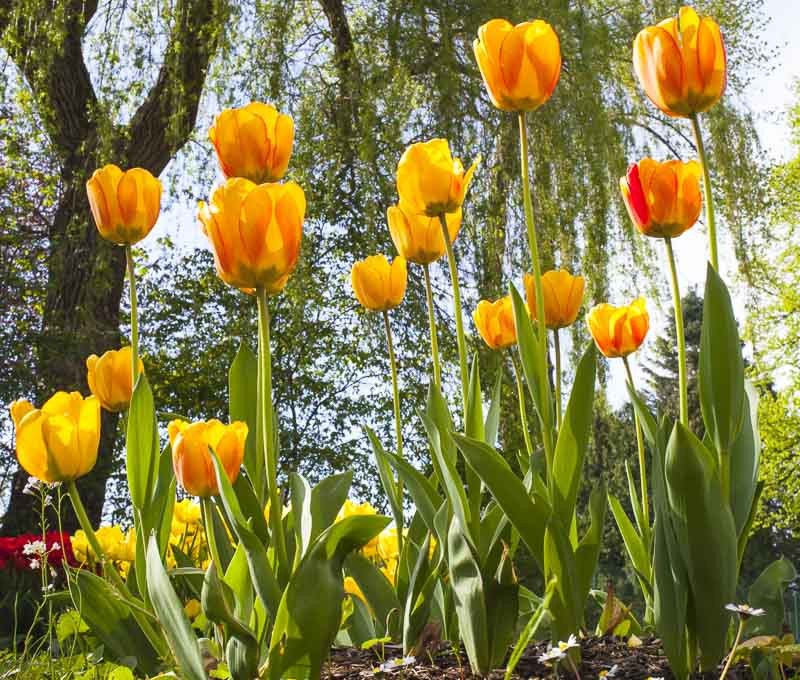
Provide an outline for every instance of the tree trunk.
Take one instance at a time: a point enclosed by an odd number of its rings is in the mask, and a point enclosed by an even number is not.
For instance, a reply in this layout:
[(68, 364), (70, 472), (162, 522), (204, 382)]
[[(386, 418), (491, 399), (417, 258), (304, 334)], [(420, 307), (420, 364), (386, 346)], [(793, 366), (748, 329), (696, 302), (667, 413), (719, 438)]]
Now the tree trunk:
[[(215, 50), (226, 14), (226, 3), (221, 0), (179, 0), (175, 10), (175, 26), (156, 82), (127, 126), (113, 130), (110, 138), (101, 139), (100, 130), (112, 127), (92, 117), (99, 108), (82, 55), (81, 41), (86, 25), (96, 10), (97, 2), (73, 0), (62, 16), (52, 16), (52, 3), (39, 3), (37, 15), (31, 16), (32, 2), (24, 3), (25, 13), (10, 0), (0, 0), (0, 30), (12, 38), (7, 41), (9, 53), (26, 78), (61, 163), (62, 194), (49, 231), (46, 299), (37, 351), (38, 406), (57, 390), (88, 392), (85, 357), (120, 347), (120, 305), (125, 279), (125, 250), (100, 238), (91, 214), (84, 185), (95, 168), (108, 161), (125, 168), (138, 166), (158, 175), (192, 132), (208, 64)], [(107, 480), (113, 469), (119, 416), (103, 411), (101, 443), (96, 468), (77, 483), (91, 522), (99, 525), (104, 505)], [(9, 506), (2, 523), (2, 534), (12, 534), (39, 528), (33, 497), (22, 494), (28, 475), (20, 468), (15, 474)], [(66, 36), (60, 45), (33, 51), (27, 49), (39, 23), (50, 23), (62, 21)], [(64, 511), (61, 524), (67, 532), (76, 529), (74, 514)], [(112, 150), (108, 158), (102, 157), (105, 149)], [(38, 34), (59, 35), (53, 31)]]

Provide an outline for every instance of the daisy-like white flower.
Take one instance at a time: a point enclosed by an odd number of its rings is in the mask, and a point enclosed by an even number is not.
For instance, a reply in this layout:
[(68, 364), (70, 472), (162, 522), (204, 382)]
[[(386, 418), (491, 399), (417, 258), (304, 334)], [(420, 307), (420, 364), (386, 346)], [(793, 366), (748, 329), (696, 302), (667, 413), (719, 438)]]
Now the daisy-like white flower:
[(619, 666), (615, 663), (610, 669), (601, 671), (598, 677), (605, 678), (616, 678), (619, 671)]
[(754, 608), (746, 604), (738, 604), (730, 603), (725, 606), (725, 609), (737, 614), (741, 619), (745, 620), (751, 617), (759, 617), (765, 615), (766, 611), (761, 608)]
[(29, 542), (24, 545), (22, 551), (24, 555), (33, 555), (42, 556), (47, 553), (47, 548), (45, 542), (40, 540), (34, 540), (36, 541)]
[(412, 655), (404, 657), (400, 657), (388, 660), (376, 667), (372, 669), (375, 674), (382, 672), (391, 672), (407, 666), (415, 664), (416, 660), (415, 656)]
[(23, 493), (29, 495), (38, 495), (41, 489), (43, 484), (40, 480), (33, 476), (29, 476), (25, 485), (23, 489)]
[(566, 642), (560, 641), (546, 652), (539, 657), (539, 661), (543, 663), (560, 660), (567, 656), (568, 649), (580, 647), (576, 637), (573, 633)]

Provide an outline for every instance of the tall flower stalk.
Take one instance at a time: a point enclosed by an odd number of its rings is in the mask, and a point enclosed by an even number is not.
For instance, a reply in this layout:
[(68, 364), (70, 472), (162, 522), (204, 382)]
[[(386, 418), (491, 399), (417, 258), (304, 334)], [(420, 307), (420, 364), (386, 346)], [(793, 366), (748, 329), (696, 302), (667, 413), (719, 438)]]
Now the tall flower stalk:
[[(645, 450), (642, 429), (638, 413), (634, 407), (634, 418), (639, 466), (640, 482), (641, 504), (643, 520), (642, 532), (649, 531), (650, 524), (649, 515), (649, 502)], [(636, 390), (633, 376), (627, 356), (623, 356), (623, 361), (626, 371), (631, 391), (636, 395)]]
[(693, 113), (690, 118), (698, 155), (702, 168), (705, 199), (706, 220), (707, 224), (709, 242), (710, 258), (711, 263), (715, 271), (719, 271), (715, 214), (714, 208), (710, 174), (708, 164), (706, 152), (700, 127), (697, 113)]
[(682, 305), (678, 280), (676, 264), (673, 251), (671, 238), (665, 236), (664, 240), (671, 276), (674, 313), (679, 360), (679, 378), (680, 420), (682, 424), (688, 427), (688, 389), (686, 349)]
[(441, 371), (439, 355), (434, 303), (430, 273), (429, 268), (429, 264), (425, 263), (423, 267), (429, 325), (433, 374), (434, 383), (437, 388), (441, 388)]

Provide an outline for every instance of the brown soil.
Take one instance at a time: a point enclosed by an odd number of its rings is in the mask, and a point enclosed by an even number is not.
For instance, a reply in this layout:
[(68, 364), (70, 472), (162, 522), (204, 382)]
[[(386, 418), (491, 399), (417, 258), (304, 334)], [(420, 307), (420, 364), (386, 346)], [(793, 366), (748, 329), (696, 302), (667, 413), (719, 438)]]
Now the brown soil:
[[(462, 651), (459, 658), (451, 651), (440, 652), (431, 658), (424, 654), (417, 657), (416, 663), (390, 672), (373, 672), (381, 662), (375, 651), (346, 648), (333, 650), (323, 677), (329, 680), (363, 680), (367, 678), (407, 680), (473, 680), (478, 677), (470, 673), (466, 654)], [(646, 638), (640, 647), (630, 649), (624, 641), (610, 637), (581, 639), (582, 662), (579, 671), (581, 680), (591, 680), (601, 677), (600, 673), (618, 667), (608, 680), (645, 680), (650, 677), (674, 680), (657, 638)], [(575, 674), (562, 665), (556, 677), (552, 668), (537, 660), (547, 649), (547, 642), (529, 646), (520, 660), (512, 677), (518, 680), (573, 680)], [(727, 680), (751, 680), (752, 675), (745, 666), (730, 669)], [(385, 660), (402, 657), (402, 649), (397, 645), (385, 645)], [(713, 680), (718, 677), (718, 673), (696, 674), (693, 679)], [(491, 680), (503, 680), (504, 670), (495, 671), (487, 677)]]

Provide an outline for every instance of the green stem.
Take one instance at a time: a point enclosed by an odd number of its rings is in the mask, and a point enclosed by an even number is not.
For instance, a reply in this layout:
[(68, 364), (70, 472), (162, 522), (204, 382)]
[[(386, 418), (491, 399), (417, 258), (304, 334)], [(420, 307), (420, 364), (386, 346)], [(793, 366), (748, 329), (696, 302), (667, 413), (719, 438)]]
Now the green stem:
[[(635, 408), (634, 409), (634, 415), (639, 463), (641, 495), (641, 505), (645, 527), (641, 528), (643, 532), (649, 530), (650, 525), (649, 512), (649, 500), (647, 483), (645, 453), (642, 430), (639, 418)], [(636, 394), (635, 385), (627, 356), (623, 360), (632, 392)]]
[(526, 449), (530, 458), (533, 455), (534, 451), (530, 435), (526, 411), (526, 406), (525, 395), (521, 372), (517, 359), (512, 350), (511, 355), (514, 372), (519, 404), (521, 422)]
[(431, 340), (431, 349), (433, 369), (434, 384), (439, 388), (441, 387), (441, 372), (438, 348), (437, 333), (435, 316), (435, 312), (429, 268), (429, 264), (424, 264), (423, 268), (426, 291), (427, 306)]
[(744, 619), (739, 616), (739, 624), (735, 640), (732, 648), (722, 672), (718, 680), (724, 680), (734, 657), (740, 641), (744, 626)]
[(716, 227), (710, 173), (708, 167), (707, 158), (699, 124), (699, 120), (697, 114), (693, 112), (690, 117), (699, 159), (702, 166), (704, 186), (706, 213), (706, 217), (709, 239), (709, 243), (711, 263), (715, 271), (719, 271), (718, 261)]
[[(531, 256), (537, 314), (537, 339), (540, 345), (539, 355), (541, 363), (539, 370), (543, 383), (547, 385), (547, 340), (544, 309), (544, 299), (541, 278), (541, 270), (530, 188), (527, 129), (524, 111), (520, 111), (518, 116), (520, 137), (521, 169), (524, 209), (529, 246)], [(542, 436), (548, 468), (548, 485), (552, 484), (552, 465), (553, 451), (549, 395), (543, 395), (542, 404), (542, 411), (539, 415), (542, 425)]]
[(213, 518), (216, 511), (210, 498), (201, 498), (201, 509), (204, 529), (212, 560), (219, 574), (223, 574), (224, 566), (220, 558), (216, 538), (214, 527)]
[(259, 288), (257, 292), (259, 319), (259, 352), (261, 356), (262, 368), (259, 407), (261, 413), (263, 446), (265, 453), (265, 459), (268, 495), (270, 504), (269, 523), (279, 575), (288, 575), (288, 558), (282, 522), (282, 512), (277, 483), (277, 455), (274, 438), (272, 387), (270, 338), (270, 319), (265, 288)]
[(675, 259), (670, 236), (664, 238), (671, 276), (676, 334), (678, 344), (679, 362), (680, 422), (688, 429), (688, 401), (687, 368), (686, 350), (682, 306)]
[(561, 427), (562, 416), (561, 369), (561, 359), (559, 329), (557, 327), (554, 331), (555, 375), (555, 404), (556, 426), (556, 431), (559, 432)]
[(135, 387), (138, 376), (138, 320), (137, 299), (135, 270), (131, 245), (127, 244), (125, 247), (130, 293), (131, 344), (132, 370), (132, 388)]
[[(400, 396), (398, 382), (398, 373), (389, 317), (388, 311), (384, 310), (383, 314), (386, 337), (392, 377), (393, 397), (396, 437), (396, 447), (397, 457), (403, 458), (402, 422), (401, 417)], [(397, 496), (401, 508), (403, 504), (403, 484), (399, 476), (396, 482)], [(402, 553), (402, 532), (403, 528), (401, 524), (397, 527), (398, 547), (398, 551)], [(396, 523), (400, 519), (396, 517)]]
[(468, 411), (469, 375), (467, 361), (467, 354), (465, 337), (463, 325), (463, 320), (457, 264), (444, 213), (440, 214), (439, 218), (442, 226), (444, 240), (446, 248), (453, 292), (457, 339), (462, 387), (463, 415), (465, 427)]

